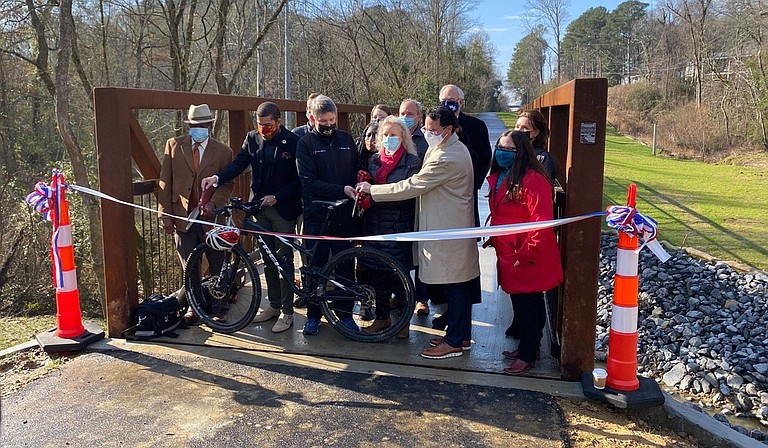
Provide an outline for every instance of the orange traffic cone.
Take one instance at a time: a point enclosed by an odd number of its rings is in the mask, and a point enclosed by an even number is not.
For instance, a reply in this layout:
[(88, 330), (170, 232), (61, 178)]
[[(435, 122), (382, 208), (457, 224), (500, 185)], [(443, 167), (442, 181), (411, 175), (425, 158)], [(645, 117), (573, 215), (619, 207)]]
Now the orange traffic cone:
[[(617, 390), (626, 391), (636, 390), (639, 386), (637, 376), (637, 328), (638, 306), (638, 246), (637, 237), (624, 232), (620, 232), (614, 281), (614, 292), (609, 340), (609, 349), (607, 363), (607, 386)], [(630, 184), (628, 194), (628, 207), (634, 209), (636, 205), (636, 184)]]
[(39, 182), (34, 192), (27, 196), (27, 202), (37, 210), (45, 213), (47, 218), (53, 222), (53, 232), (51, 240), (51, 258), (53, 266), (53, 281), (56, 292), (57, 329), (37, 335), (38, 344), (47, 352), (73, 351), (82, 349), (89, 344), (104, 337), (104, 332), (91, 324), (87, 331), (82, 321), (71, 228), (65, 182), (62, 173), (54, 169), (50, 188)]
[[(609, 207), (609, 226), (619, 229), (619, 241), (614, 282), (614, 292), (609, 340), (609, 349), (607, 363), (607, 378), (604, 388), (595, 387), (592, 372), (583, 372), (582, 377), (582, 384), (585, 396), (613, 404), (617, 407), (630, 409), (660, 406), (664, 404), (664, 397), (657, 383), (652, 378), (637, 378), (638, 312), (638, 263), (639, 259), (638, 234), (643, 235), (647, 242), (655, 238), (655, 222), (636, 213), (636, 184), (630, 184), (628, 192), (627, 207)], [(653, 222), (653, 238), (649, 237), (645, 223)], [(613, 213), (613, 208), (620, 209), (621, 213)], [(636, 220), (644, 224), (638, 227)], [(656, 242), (651, 250), (656, 251)]]

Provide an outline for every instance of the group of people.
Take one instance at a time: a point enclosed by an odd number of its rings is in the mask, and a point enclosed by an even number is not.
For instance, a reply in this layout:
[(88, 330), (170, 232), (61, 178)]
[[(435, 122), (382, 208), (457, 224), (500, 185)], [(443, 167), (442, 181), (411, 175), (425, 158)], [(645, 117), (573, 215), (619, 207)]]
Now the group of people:
[[(330, 97), (312, 93), (307, 100), (307, 124), (290, 131), (284, 127), (278, 106), (271, 102), (261, 103), (256, 112), (257, 129), (248, 133), (237, 157), (233, 158), (231, 149), (209, 137), (213, 118), (207, 105), (191, 105), (187, 118), (189, 134), (167, 140), (160, 178), (159, 210), (165, 232), (175, 235), (181, 263), (204, 238), (203, 226), (173, 219), (163, 213), (179, 216), (205, 216), (228, 201), (234, 178), (251, 167), (253, 196), (262, 206), (255, 219), (270, 231), (295, 234), (300, 219), (302, 234), (319, 235), (327, 212), (312, 201), (352, 198), (332, 213), (326, 236), (355, 237), (363, 233), (370, 235), (479, 226), (478, 193), (488, 173), (491, 225), (552, 219), (554, 164), (545, 147), (548, 132), (545, 118), (535, 111), (521, 113), (515, 131), (504, 132), (492, 150), (485, 122), (463, 113), (464, 93), (457, 85), (446, 85), (439, 91), (440, 104), (425, 111), (413, 98), (402, 101), (396, 116), (385, 104), (373, 107), (371, 121), (358, 140), (337, 126), (337, 107)], [(478, 246), (474, 238), (444, 241), (366, 243), (390, 254), (408, 270), (415, 270), (417, 314), (429, 314), (428, 298), (439, 298), (448, 304), (439, 324), (446, 336), (432, 339), (420, 355), (435, 360), (460, 356), (471, 347), (472, 305), (481, 299)], [(515, 319), (508, 333), (520, 341), (517, 349), (502, 353), (511, 363), (504, 373), (521, 375), (535, 365), (545, 321), (543, 293), (562, 282), (559, 251), (552, 229), (493, 237), (485, 244), (496, 247), (499, 284), (511, 296)], [(269, 304), (256, 315), (254, 322), (274, 320), (273, 333), (292, 328), (295, 303), (290, 282), (293, 278), (293, 254), (290, 247), (267, 235), (263, 239), (287, 271), (283, 278), (265, 253), (263, 257)], [(389, 303), (377, 302), (371, 324), (361, 330), (353, 318), (351, 304), (335, 310), (343, 325), (357, 331), (377, 331), (391, 325)], [(315, 249), (311, 262), (322, 267), (330, 256), (353, 246), (351, 240), (305, 240), (308, 249)], [(322, 321), (319, 306), (309, 303), (303, 334), (317, 335)], [(226, 319), (226, 310), (214, 310), (214, 319)], [(353, 211), (354, 202), (365, 208), (362, 217)], [(408, 325), (396, 337), (405, 339), (410, 336)], [(201, 210), (198, 199), (213, 191)], [(213, 269), (220, 260), (210, 260)], [(361, 180), (360, 171), (369, 173)]]

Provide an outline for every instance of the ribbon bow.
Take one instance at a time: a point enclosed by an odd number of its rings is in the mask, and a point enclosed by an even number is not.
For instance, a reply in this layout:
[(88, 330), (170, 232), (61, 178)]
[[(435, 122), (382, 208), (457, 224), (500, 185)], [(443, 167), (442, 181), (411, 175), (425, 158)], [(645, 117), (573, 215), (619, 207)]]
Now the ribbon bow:
[(55, 168), (52, 173), (52, 181), (50, 186), (41, 181), (37, 183), (33, 192), (26, 196), (25, 200), (34, 210), (44, 214), (44, 219), (53, 222), (53, 232), (51, 240), (54, 277), (54, 286), (57, 288), (64, 288), (64, 277), (59, 249), (61, 203), (63, 200), (63, 195), (60, 191), (68, 187), (65, 183), (63, 174)]
[(670, 257), (657, 240), (657, 222), (653, 219), (640, 214), (634, 207), (613, 205), (606, 208), (606, 222), (609, 227), (634, 237), (643, 239), (643, 244), (637, 250), (638, 253), (642, 248), (646, 246), (663, 262), (667, 261)]
[(53, 206), (54, 194), (54, 190), (42, 181), (36, 184), (33, 192), (27, 195), (24, 201), (31, 206), (35, 211), (43, 214), (46, 221), (51, 221), (51, 211)]

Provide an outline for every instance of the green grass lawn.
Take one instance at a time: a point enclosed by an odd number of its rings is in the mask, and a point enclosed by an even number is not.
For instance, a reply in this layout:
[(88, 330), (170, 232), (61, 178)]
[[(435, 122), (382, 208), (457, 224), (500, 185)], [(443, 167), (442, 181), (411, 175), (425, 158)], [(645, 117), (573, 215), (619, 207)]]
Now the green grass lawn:
[[(652, 156), (649, 147), (609, 129), (606, 139), (603, 198), (604, 205), (625, 204), (628, 184), (634, 181), (638, 189), (637, 207), (639, 212), (656, 220), (659, 225), (659, 238), (678, 246), (692, 247), (727, 261), (737, 261), (764, 270), (768, 270), (768, 247), (761, 232), (768, 221), (768, 171), (763, 169), (676, 159), (662, 156)], [(515, 113), (499, 113), (499, 117), (509, 126), (513, 126)]]
[(0, 350), (34, 339), (36, 334), (49, 330), (56, 327), (56, 323), (55, 316), (36, 316), (34, 317), (0, 317)]

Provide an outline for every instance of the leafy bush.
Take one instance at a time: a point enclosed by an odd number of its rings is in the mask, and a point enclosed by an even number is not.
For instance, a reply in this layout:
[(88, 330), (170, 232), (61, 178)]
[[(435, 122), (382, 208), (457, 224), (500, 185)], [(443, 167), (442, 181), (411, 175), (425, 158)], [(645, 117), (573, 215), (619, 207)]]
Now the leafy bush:
[(643, 119), (650, 119), (654, 110), (659, 106), (662, 100), (662, 93), (656, 86), (648, 83), (639, 83), (630, 85), (625, 97), (625, 104), (627, 108), (639, 114)]

